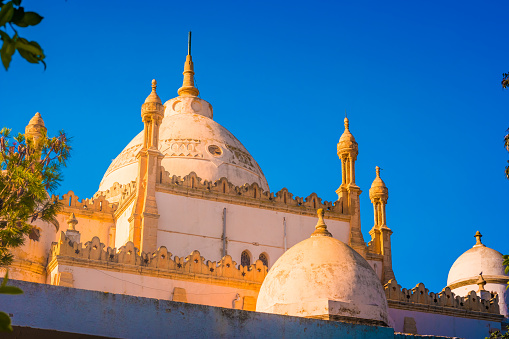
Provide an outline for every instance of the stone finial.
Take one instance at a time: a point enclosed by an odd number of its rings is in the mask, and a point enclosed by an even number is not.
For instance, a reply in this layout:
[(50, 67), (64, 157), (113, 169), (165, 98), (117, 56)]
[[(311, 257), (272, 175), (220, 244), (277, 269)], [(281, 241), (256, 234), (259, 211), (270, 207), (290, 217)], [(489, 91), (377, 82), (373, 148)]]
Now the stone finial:
[(479, 275), (479, 278), (477, 282), (476, 283), (479, 287), (479, 292), (481, 291), (485, 291), (485, 290), (484, 286), (486, 285), (486, 281), (484, 279), (482, 275), (482, 271)]
[(78, 222), (78, 220), (76, 218), (74, 213), (71, 213), (71, 214), (68, 220), (67, 221), (68, 226), (69, 224), (68, 230), (75, 231), (76, 231), (75, 227)]
[(318, 209), (317, 212), (318, 217), (318, 221), (315, 227), (315, 231), (312, 233), (311, 237), (321, 236), (325, 236), (332, 237), (332, 234), (327, 230), (327, 226), (324, 221), (324, 210), (322, 209)]
[(199, 96), (199, 91), (194, 85), (194, 66), (191, 55), (191, 32), (189, 32), (188, 47), (188, 54), (186, 58), (183, 75), (184, 75), (183, 84), (181, 88), (179, 88), (178, 93), (179, 96)]
[(162, 102), (160, 98), (157, 94), (156, 90), (157, 86), (157, 81), (154, 79), (153, 78), (151, 88), (152, 86), (152, 90), (148, 97), (146, 98), (145, 103), (153, 102), (157, 103), (162, 104)]
[(481, 241), (482, 234), (478, 231), (477, 231), (474, 237), (476, 238), (476, 242), (475, 246), (484, 246)]
[(344, 124), (346, 132), (347, 131), (349, 131), (349, 121), (347, 117), (346, 116), (346, 111), (345, 113)]
[(378, 166), (376, 166), (376, 177), (379, 178), (380, 178), (380, 167)]

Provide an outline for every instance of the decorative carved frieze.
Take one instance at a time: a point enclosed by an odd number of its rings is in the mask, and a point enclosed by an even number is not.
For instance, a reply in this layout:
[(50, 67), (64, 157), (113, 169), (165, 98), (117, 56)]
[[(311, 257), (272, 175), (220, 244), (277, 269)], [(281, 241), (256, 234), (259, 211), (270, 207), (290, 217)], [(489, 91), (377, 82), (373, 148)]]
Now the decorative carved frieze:
[[(401, 288), (395, 279), (391, 279), (384, 287), (386, 296), (389, 303), (389, 307), (402, 308), (408, 308), (404, 306), (425, 306), (430, 312), (442, 310), (442, 314), (448, 308), (459, 310), (492, 314), (496, 315), (500, 315), (499, 302), (499, 297), (497, 293), (492, 293), (490, 300), (484, 300), (477, 296), (476, 292), (472, 291), (465, 297), (455, 295), (449, 287), (445, 287), (441, 292), (437, 293), (429, 292), (422, 282), (418, 284), (412, 289)], [(429, 306), (436, 306), (436, 309), (428, 307)]]
[(110, 263), (134, 266), (139, 268), (156, 269), (162, 271), (184, 275), (188, 275), (190, 279), (198, 275), (210, 278), (229, 279), (234, 279), (240, 281), (257, 283), (261, 284), (267, 274), (268, 269), (261, 260), (257, 260), (254, 264), (247, 266), (238, 265), (228, 254), (217, 262), (204, 259), (197, 250), (193, 251), (190, 255), (183, 257), (174, 256), (164, 246), (151, 253), (139, 252), (132, 242), (128, 242), (123, 246), (118, 249), (108, 247), (96, 237), (84, 244), (80, 243), (74, 243), (61, 231), (58, 242), (53, 242), (50, 255), (50, 261), (64, 257), (76, 260), (91, 260), (106, 263)]
[(197, 148), (200, 144), (200, 140), (194, 139), (167, 139), (162, 141), (160, 150), (165, 156), (176, 157), (184, 157), (199, 158), (203, 158), (202, 152)]

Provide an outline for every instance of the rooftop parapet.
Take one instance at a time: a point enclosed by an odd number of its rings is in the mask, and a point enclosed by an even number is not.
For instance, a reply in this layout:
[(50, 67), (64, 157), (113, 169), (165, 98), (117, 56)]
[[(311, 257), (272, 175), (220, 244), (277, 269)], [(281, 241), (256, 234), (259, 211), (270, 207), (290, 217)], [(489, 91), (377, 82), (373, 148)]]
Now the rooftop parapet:
[(129, 266), (134, 266), (134, 270), (141, 273), (145, 270), (156, 269), (161, 276), (164, 272), (187, 276), (193, 279), (198, 275), (208, 279), (212, 278), (223, 279), (233, 279), (240, 281), (261, 284), (267, 274), (268, 269), (260, 259), (253, 264), (248, 266), (239, 265), (228, 255), (217, 262), (204, 259), (197, 250), (185, 257), (174, 256), (163, 246), (153, 253), (140, 252), (131, 241), (118, 249), (107, 247), (97, 236), (85, 244), (72, 242), (62, 231), (58, 241), (52, 244), (49, 267), (56, 260), (67, 258), (71, 259), (74, 265), (79, 265), (81, 260), (88, 267), (91, 263), (104, 267), (101, 269), (118, 269), (117, 265)]
[[(389, 307), (407, 309), (419, 308), (421, 311), (433, 313), (449, 313), (453, 312), (457, 315), (467, 317), (475, 311), (475, 314), (484, 313), (488, 316), (491, 315), (497, 315), (503, 318), (500, 314), (499, 301), (499, 297), (497, 293), (492, 293), (490, 300), (483, 300), (477, 295), (475, 291), (471, 291), (467, 296), (463, 297), (455, 295), (449, 287), (445, 287), (441, 292), (437, 293), (429, 292), (422, 282), (418, 284), (412, 289), (401, 288), (395, 279), (391, 279), (384, 287), (386, 296), (389, 303)], [(454, 312), (456, 310), (462, 313)]]

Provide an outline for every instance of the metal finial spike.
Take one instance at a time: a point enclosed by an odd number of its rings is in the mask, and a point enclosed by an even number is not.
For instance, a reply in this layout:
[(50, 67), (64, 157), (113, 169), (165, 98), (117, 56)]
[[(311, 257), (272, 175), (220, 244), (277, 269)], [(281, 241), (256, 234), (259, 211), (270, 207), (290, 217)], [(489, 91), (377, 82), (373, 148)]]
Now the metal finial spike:
[(191, 55), (191, 35), (192, 35), (191, 31), (189, 31), (188, 36), (188, 55)]
[(345, 108), (345, 118), (347, 118), (347, 110)]

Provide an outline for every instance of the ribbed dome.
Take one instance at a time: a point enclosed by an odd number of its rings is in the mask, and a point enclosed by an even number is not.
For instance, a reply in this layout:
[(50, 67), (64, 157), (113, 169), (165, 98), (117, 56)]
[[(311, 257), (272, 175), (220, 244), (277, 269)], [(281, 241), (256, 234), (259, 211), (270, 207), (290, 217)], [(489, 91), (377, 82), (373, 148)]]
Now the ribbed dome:
[[(382, 285), (375, 273), (365, 259), (350, 247), (342, 242), (329, 236), (319, 235), (305, 240), (295, 245), (282, 255), (271, 268), (263, 283), (259, 293), (256, 310), (262, 312), (290, 315), (295, 316), (318, 317), (328, 312), (341, 317), (361, 319), (387, 324), (388, 306)], [(336, 301), (338, 306), (334, 311), (330, 305), (328, 310), (324, 309), (324, 301)]]
[[(214, 181), (224, 177), (234, 184), (240, 186), (244, 184), (256, 183), (265, 190), (269, 190), (267, 182), (258, 164), (241, 143), (226, 129), (212, 119), (212, 107), (207, 101), (194, 97), (178, 97), (165, 102), (165, 115), (160, 127), (159, 138), (159, 149), (164, 155), (162, 165), (171, 175), (184, 176), (193, 171), (204, 180)], [(101, 182), (99, 190), (104, 191), (110, 188), (114, 183), (125, 184), (136, 180), (138, 172), (137, 162), (135, 157), (143, 142), (143, 130), (131, 141), (109, 167)]]
[(477, 244), (472, 248), (463, 253), (454, 263), (451, 268), (448, 276), (447, 285), (455, 284), (462, 281), (473, 280), (477, 280), (480, 273), (486, 278), (495, 277), (506, 277), (503, 264), (503, 256), (501, 253), (482, 244), (479, 239)]

